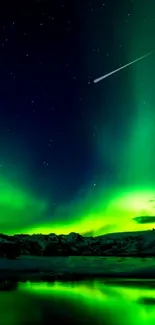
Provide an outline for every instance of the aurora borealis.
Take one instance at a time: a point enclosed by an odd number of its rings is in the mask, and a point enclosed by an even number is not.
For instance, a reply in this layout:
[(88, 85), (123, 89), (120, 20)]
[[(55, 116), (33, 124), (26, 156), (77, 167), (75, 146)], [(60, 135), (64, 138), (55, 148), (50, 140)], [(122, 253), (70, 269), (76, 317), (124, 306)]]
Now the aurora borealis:
[[(48, 212), (50, 205), (48, 202), (40, 200), (25, 190), (18, 189), (8, 184), (3, 184), (5, 190), (1, 198), (0, 203), (2, 216), (1, 219), (1, 227), (4, 233), (12, 234), (17, 233), (48, 233), (53, 232), (57, 234), (67, 234), (70, 232), (75, 231), (85, 235), (98, 235), (110, 232), (125, 231), (134, 231), (139, 230), (152, 229), (154, 225), (154, 209), (149, 201), (150, 197), (153, 195), (153, 191), (143, 191), (140, 189), (136, 191), (130, 192), (129, 189), (114, 193), (113, 196), (109, 194), (108, 199), (103, 201), (104, 193), (96, 193), (96, 197), (94, 201), (91, 199), (95, 196), (91, 194), (85, 198), (78, 199), (72, 203), (60, 206), (56, 209), (53, 215), (49, 216)], [(139, 222), (140, 215), (143, 215), (143, 218), (149, 218), (149, 221)], [(48, 215), (49, 222), (45, 221)]]
[(99, 76), (124, 65), (154, 50), (155, 13), (155, 4), (153, 0), (147, 1), (118, 1), (116, 11), (116, 0), (94, 2), (90, 1), (80, 5), (78, 1), (74, 1), (74, 7), (70, 2), (53, 4), (43, 1), (35, 1), (27, 6), (25, 1), (16, 11), (16, 6), (11, 7), (9, 15), (7, 5), (0, 14), (0, 57), (2, 68), (0, 76), (1, 87), (0, 110), (0, 232), (9, 234), (20, 233), (60, 233), (78, 232), (84, 235), (97, 235), (113, 232), (152, 229), (155, 225), (155, 96), (154, 92), (155, 78), (155, 53), (99, 83), (94, 84), (93, 80)]

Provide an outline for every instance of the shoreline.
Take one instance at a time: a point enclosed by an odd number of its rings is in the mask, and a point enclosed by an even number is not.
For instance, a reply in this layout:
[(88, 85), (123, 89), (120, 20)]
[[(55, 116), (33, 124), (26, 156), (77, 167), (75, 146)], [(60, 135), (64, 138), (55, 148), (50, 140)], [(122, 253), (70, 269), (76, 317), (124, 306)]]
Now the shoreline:
[(5, 258), (0, 258), (0, 290), (3, 290), (3, 284), (5, 288), (5, 282), (13, 283), (30, 281), (32, 282), (41, 281), (45, 282), (64, 281), (78, 281), (78, 280), (103, 278), (120, 279), (155, 279), (155, 258), (147, 257), (149, 258), (117, 257), (100, 257), (96, 256), (86, 257), (79, 256), (57, 257), (22, 256), (14, 260), (10, 260)]

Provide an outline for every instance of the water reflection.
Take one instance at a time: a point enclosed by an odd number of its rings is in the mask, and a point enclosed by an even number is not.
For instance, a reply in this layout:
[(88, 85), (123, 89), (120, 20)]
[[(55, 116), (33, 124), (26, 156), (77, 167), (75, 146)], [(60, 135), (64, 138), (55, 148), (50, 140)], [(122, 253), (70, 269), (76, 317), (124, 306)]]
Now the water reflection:
[(56, 282), (52, 284), (46, 283), (19, 283), (17, 291), (0, 292), (0, 316), (1, 324), (5, 325), (46, 324), (57, 324), (58, 322), (65, 323), (69, 325), (74, 324), (83, 324), (128, 325), (137, 325), (138, 323), (142, 325), (151, 325), (155, 324), (155, 282), (135, 282), (131, 281), (121, 282), (109, 282), (95, 280), (97, 281), (88, 281), (69, 283)]

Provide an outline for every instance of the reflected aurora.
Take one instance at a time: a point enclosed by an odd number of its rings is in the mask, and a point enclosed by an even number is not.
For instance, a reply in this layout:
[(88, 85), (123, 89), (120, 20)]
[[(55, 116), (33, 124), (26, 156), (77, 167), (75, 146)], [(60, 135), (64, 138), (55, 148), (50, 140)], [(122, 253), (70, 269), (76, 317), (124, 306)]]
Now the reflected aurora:
[[(144, 287), (143, 288), (143, 284), (138, 284), (133, 287), (128, 284), (128, 286), (104, 283), (103, 281), (97, 281), (91, 282), (87, 282), (79, 283), (66, 283), (56, 282), (52, 285), (48, 283), (28, 283), (19, 285), (19, 290), (28, 294), (38, 296), (50, 299), (54, 296), (58, 298), (70, 300), (76, 302), (77, 306), (82, 306), (83, 304), (88, 311), (97, 309), (98, 317), (102, 316), (104, 321), (109, 321), (110, 324), (115, 324), (116, 319), (119, 325), (121, 320), (122, 324), (137, 324), (137, 322), (141, 324), (147, 324), (152, 325), (155, 320), (155, 312), (153, 306), (148, 308), (144, 303), (144, 305), (140, 303), (140, 299), (146, 298), (155, 299), (155, 290)], [(109, 317), (109, 313), (110, 309), (112, 311), (113, 317), (111, 320)]]

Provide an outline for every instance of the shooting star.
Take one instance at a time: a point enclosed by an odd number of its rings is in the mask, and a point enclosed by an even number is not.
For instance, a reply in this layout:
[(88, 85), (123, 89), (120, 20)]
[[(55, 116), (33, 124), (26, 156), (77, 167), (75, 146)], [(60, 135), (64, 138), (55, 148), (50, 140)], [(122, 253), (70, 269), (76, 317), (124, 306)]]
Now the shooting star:
[(109, 73), (94, 80), (94, 83), (97, 83), (102, 80), (112, 75), (125, 68), (143, 59), (144, 58), (145, 58), (152, 54), (154, 51), (153, 51), (151, 52), (150, 52), (147, 54), (127, 64), (117, 69), (112, 71), (112, 72)]

